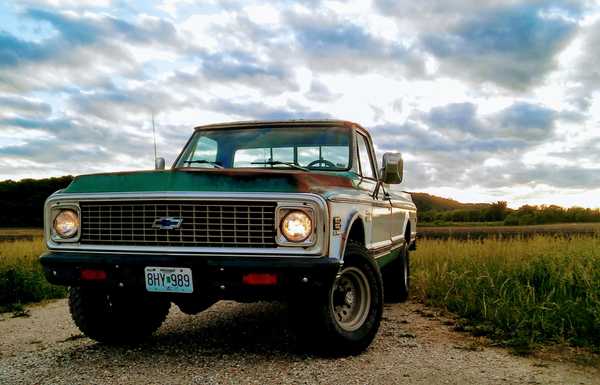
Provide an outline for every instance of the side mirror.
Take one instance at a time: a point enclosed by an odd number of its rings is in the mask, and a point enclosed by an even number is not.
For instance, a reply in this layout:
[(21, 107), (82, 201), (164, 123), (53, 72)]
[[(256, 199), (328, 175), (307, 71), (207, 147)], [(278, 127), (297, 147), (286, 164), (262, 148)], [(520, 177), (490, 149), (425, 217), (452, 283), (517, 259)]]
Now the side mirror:
[(165, 159), (161, 157), (159, 157), (155, 159), (155, 169), (158, 170), (164, 170), (165, 168)]
[(401, 153), (385, 153), (383, 156), (381, 182), (388, 184), (398, 184), (402, 182), (403, 178), (403, 161)]

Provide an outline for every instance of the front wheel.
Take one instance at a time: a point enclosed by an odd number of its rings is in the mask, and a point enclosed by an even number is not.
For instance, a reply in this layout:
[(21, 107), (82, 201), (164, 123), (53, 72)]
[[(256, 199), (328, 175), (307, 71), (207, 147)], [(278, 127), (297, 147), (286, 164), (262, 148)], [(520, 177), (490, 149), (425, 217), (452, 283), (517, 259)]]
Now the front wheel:
[(344, 257), (344, 265), (331, 285), (328, 291), (326, 300), (321, 303), (320, 316), (322, 337), (318, 342), (327, 352), (340, 355), (351, 354), (357, 354), (365, 350), (370, 344), (378, 331), (382, 316), (383, 308), (383, 291), (381, 275), (377, 266), (368, 255), (364, 246), (354, 242), (349, 242)]
[(170, 306), (170, 302), (157, 298), (153, 298), (148, 295), (74, 287), (69, 291), (69, 306), (72, 318), (80, 330), (87, 336), (99, 342), (115, 344), (137, 342), (152, 335), (160, 326), (167, 316)]

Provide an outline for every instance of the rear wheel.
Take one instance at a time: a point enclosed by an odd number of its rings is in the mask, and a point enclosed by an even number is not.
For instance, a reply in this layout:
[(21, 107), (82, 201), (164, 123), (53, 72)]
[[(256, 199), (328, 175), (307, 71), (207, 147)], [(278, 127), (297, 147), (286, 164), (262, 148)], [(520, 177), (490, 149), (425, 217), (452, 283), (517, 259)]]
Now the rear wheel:
[(385, 292), (385, 301), (393, 303), (404, 302), (409, 298), (410, 282), (410, 264), (408, 248), (407, 246), (402, 248), (399, 256), (393, 261), (388, 264), (382, 269)]
[(170, 302), (157, 298), (153, 298), (148, 295), (90, 289), (86, 288), (75, 287), (70, 289), (69, 298), (69, 306), (72, 318), (80, 330), (87, 336), (97, 341), (112, 344), (137, 342), (152, 335), (160, 326), (167, 316), (170, 306)]

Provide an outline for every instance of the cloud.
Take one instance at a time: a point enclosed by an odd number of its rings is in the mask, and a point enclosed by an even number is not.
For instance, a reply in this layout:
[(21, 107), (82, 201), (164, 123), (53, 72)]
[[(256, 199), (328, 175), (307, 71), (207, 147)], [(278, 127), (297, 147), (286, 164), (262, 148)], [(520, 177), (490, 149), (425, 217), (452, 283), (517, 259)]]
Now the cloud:
[(207, 106), (210, 110), (219, 112), (228, 115), (253, 120), (276, 120), (299, 119), (324, 119), (331, 118), (330, 114), (312, 110), (298, 103), (289, 102), (282, 106), (271, 106), (264, 103), (256, 102), (242, 102), (232, 101), (225, 99), (215, 99), (208, 102)]
[(401, 75), (420, 76), (424, 74), (424, 58), (420, 52), (408, 42), (388, 41), (376, 37), (364, 28), (350, 20), (344, 19), (332, 13), (312, 13), (286, 12), (285, 21), (291, 28), (295, 43), (295, 56), (304, 59), (311, 68), (317, 71), (328, 72), (338, 72), (343, 71), (360, 73), (367, 71), (380, 72), (395, 76)]
[(27, 6), (40, 7), (47, 7), (74, 8), (87, 8), (106, 7), (110, 6), (114, 2), (111, 0), (22, 0), (19, 2)]
[(593, 100), (593, 95), (600, 87), (600, 71), (598, 68), (598, 59), (600, 56), (600, 18), (596, 22), (582, 29), (582, 41), (581, 45), (583, 48), (580, 55), (575, 62), (572, 78), (575, 84), (571, 84), (570, 97), (571, 101), (579, 108), (586, 111), (591, 105)]
[(474, 103), (464, 102), (462, 103), (452, 103), (448, 105), (436, 107), (433, 108), (423, 116), (424, 119), (430, 126), (446, 130), (452, 130), (465, 133), (476, 133), (481, 130), (480, 123), (477, 119), (477, 107)]
[(494, 119), (497, 123), (497, 132), (501, 135), (507, 137), (518, 137), (527, 140), (538, 141), (548, 139), (552, 134), (558, 114), (553, 110), (539, 105), (522, 102), (518, 102), (496, 114)]
[[(141, 119), (149, 119), (152, 113), (157, 115), (161, 112), (174, 110), (181, 106), (176, 97), (166, 90), (161, 87), (153, 87), (150, 84), (143, 87), (129, 88), (118, 87), (113, 84), (110, 84), (103, 88), (99, 88), (92, 92), (74, 92), (69, 95), (69, 102), (76, 111), (83, 116), (91, 116), (114, 123), (130, 122)], [(188, 104), (191, 102), (186, 100)]]
[[(552, 185), (558, 183), (558, 179), (546, 171), (552, 167), (543, 165), (527, 166), (522, 162), (523, 155), (555, 137), (555, 125), (562, 113), (537, 104), (522, 102), (516, 102), (497, 112), (489, 114), (480, 114), (476, 104), (467, 102), (435, 107), (426, 112), (420, 111), (414, 113), (408, 121), (403, 124), (385, 124), (373, 127), (372, 133), (379, 152), (398, 151), (408, 153), (412, 159), (418, 159), (407, 171), (407, 182), (412, 189), (425, 189), (441, 185), (464, 188), (474, 185), (496, 188), (498, 183), (511, 184), (525, 183), (525, 178), (529, 176), (532, 183)], [(591, 183), (595, 180), (585, 171), (578, 174), (582, 177), (581, 183)], [(494, 167), (485, 162), (489, 159), (495, 159), (502, 166)], [(504, 175), (502, 180), (497, 175)]]
[(149, 153), (144, 149), (150, 147), (150, 142), (147, 137), (134, 127), (126, 127), (103, 123), (92, 119), (66, 115), (59, 118), (27, 118), (23, 117), (5, 118), (0, 118), (0, 130), (14, 129), (36, 133), (43, 133), (43, 135), (29, 135), (22, 138), (23, 144), (0, 146), (0, 157), (11, 159), (20, 157), (32, 161), (58, 167), (65, 167), (65, 162), (69, 163), (74, 162), (81, 167), (87, 167), (92, 164), (92, 169), (97, 169), (99, 165), (118, 164), (114, 161), (124, 154), (133, 159)]
[(600, 163), (600, 133), (596, 136), (591, 138), (584, 138), (577, 143), (550, 151), (547, 156), (561, 160), (573, 167), (592, 169), (596, 169)]
[(193, 72), (177, 71), (173, 77), (172, 81), (183, 86), (195, 85), (200, 86), (219, 84), (240, 85), (256, 89), (267, 94), (275, 94), (290, 91), (297, 91), (299, 87), (291, 69), (283, 65), (276, 64), (267, 60), (261, 60), (252, 53), (241, 51), (231, 51), (227, 50), (217, 53), (211, 53), (204, 50), (199, 50), (194, 53), (194, 58), (200, 62)]
[(573, 37), (577, 29), (577, 23), (569, 19), (544, 15), (545, 8), (537, 4), (519, 5), (500, 7), (468, 18), (443, 35), (425, 35), (422, 39), (423, 45), (440, 61), (440, 71), (468, 81), (491, 82), (508, 89), (525, 90), (534, 84), (538, 83), (551, 71), (556, 68), (555, 57)]
[[(60, 33), (60, 40), (73, 46), (85, 45), (117, 39), (122, 43), (127, 42), (142, 44), (163, 44), (175, 43), (178, 39), (176, 31), (173, 25), (165, 20), (147, 17), (142, 18), (135, 24), (108, 15), (96, 16), (81, 16), (70, 13), (60, 13), (39, 9), (30, 9), (25, 12), (25, 16), (40, 22), (47, 22)], [(61, 52), (56, 52), (57, 56)]]
[(529, 165), (519, 160), (515, 160), (498, 167), (483, 167), (472, 170), (468, 173), (468, 178), (477, 181), (479, 185), (488, 188), (499, 188), (507, 186), (521, 185), (536, 186), (543, 185), (552, 186), (558, 189), (562, 188), (569, 189), (594, 189), (600, 187), (600, 167), (590, 169), (586, 169), (575, 166), (558, 166), (554, 164), (544, 163), (533, 165)]
[[(377, 146), (381, 153), (388, 151), (398, 151), (409, 154), (409, 160), (405, 162), (406, 171), (405, 176), (406, 188), (411, 190), (434, 189), (442, 186), (463, 189), (467, 189), (477, 186), (488, 189), (494, 189), (520, 185), (537, 186), (541, 185), (575, 189), (600, 188), (600, 167), (583, 168), (578, 165), (569, 165), (559, 166), (554, 163), (544, 162), (532, 165), (523, 161), (524, 152), (533, 148), (530, 143), (514, 138), (475, 138), (460, 142), (454, 141), (434, 130), (414, 124), (406, 124), (398, 126), (377, 126), (372, 131)], [(582, 159), (581, 149), (575, 149), (569, 153), (554, 154), (569, 159)], [(490, 159), (495, 159), (492, 163), (485, 162)]]
[[(367, 27), (333, 12), (319, 9), (309, 13), (290, 6), (279, 4), (280, 22), (273, 24), (259, 24), (241, 10), (228, 8), (216, 22), (213, 18), (199, 19), (207, 24), (201, 28), (210, 31), (208, 38), (191, 45), (194, 59), (199, 62), (196, 72), (185, 71), (179, 75), (183, 78), (205, 84), (209, 82), (218, 81), (248, 85), (271, 94), (286, 91), (296, 91), (300, 89), (294, 77), (295, 69), (305, 67), (315, 73), (380, 73), (395, 77), (411, 76), (422, 77), (425, 70), (424, 58), (421, 52), (408, 41), (382, 39), (371, 33)], [(198, 36), (198, 32), (193, 29), (192, 36)]]
[[(476, 104), (468, 102), (456, 103), (435, 107), (426, 113), (418, 113), (421, 119), (428, 125), (456, 139), (462, 139), (470, 137), (483, 137), (512, 138), (525, 141), (538, 142), (552, 138), (555, 122), (563, 114), (538, 104), (519, 101), (495, 113), (486, 115), (478, 115)], [(573, 114), (565, 113), (566, 118)]]
[(13, 118), (4, 118), (0, 119), (0, 126), (11, 127), (15, 127), (25, 129), (37, 129), (53, 131), (62, 131), (67, 130), (67, 131), (73, 127), (69, 120), (61, 119), (39, 119), (31, 118), (15, 117)]
[(50, 26), (52, 33), (46, 33), (37, 41), (24, 40), (4, 31), (0, 33), (0, 91), (13, 92), (23, 92), (73, 86), (96, 86), (119, 74), (131, 78), (142, 78), (143, 74), (135, 57), (128, 48), (128, 45), (139, 47), (159, 47), (163, 49), (179, 49), (178, 37), (172, 24), (168, 21), (141, 16), (135, 24), (107, 15), (98, 15), (67, 13), (38, 9), (29, 9), (22, 14), (23, 18), (39, 25), (44, 24)]
[(24, 41), (4, 32), (0, 32), (0, 67), (14, 67), (23, 62), (47, 59), (51, 54), (51, 50), (41, 44)]
[(52, 110), (50, 105), (48, 103), (14, 95), (0, 95), (0, 106), (2, 106), (2, 110), (0, 110), (0, 116), (2, 113), (14, 115), (18, 114), (20, 115), (41, 117), (50, 115)]
[(341, 97), (341, 93), (334, 93), (328, 88), (326, 84), (314, 78), (311, 82), (309, 91), (305, 94), (307, 98), (318, 102), (330, 102), (335, 100)]

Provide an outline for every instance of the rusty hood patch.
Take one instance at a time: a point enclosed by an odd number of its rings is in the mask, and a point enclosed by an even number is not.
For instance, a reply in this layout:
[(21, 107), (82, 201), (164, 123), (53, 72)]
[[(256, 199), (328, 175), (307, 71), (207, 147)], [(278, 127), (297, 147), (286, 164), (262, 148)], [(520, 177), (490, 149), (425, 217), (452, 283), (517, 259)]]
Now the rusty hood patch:
[(175, 169), (177, 170), (126, 172), (85, 175), (76, 177), (73, 181), (62, 193), (99, 193), (122, 192), (165, 192), (188, 191), (211, 192), (255, 192), (322, 193), (332, 188), (347, 187), (352, 187), (354, 183), (354, 174), (347, 172), (321, 172), (315, 171), (307, 172), (296, 170), (205, 169)]

